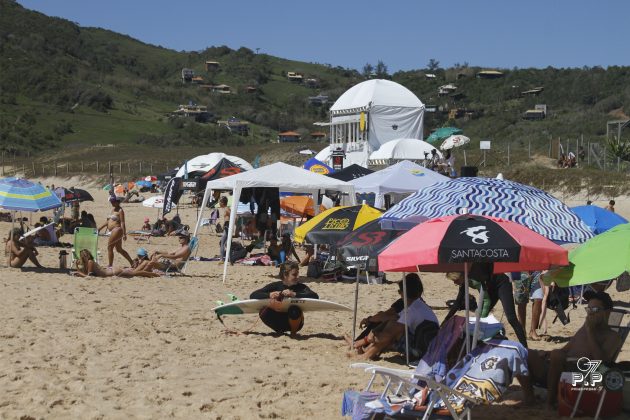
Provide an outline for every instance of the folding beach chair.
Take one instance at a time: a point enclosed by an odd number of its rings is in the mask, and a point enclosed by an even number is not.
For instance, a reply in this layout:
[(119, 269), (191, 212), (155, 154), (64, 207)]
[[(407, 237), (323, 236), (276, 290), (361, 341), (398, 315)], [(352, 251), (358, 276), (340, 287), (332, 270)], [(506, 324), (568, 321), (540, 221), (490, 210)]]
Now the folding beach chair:
[(196, 254), (198, 243), (198, 238), (193, 236), (190, 240), (188, 245), (190, 250), (190, 254), (189, 258), (180, 265), (174, 264), (166, 269), (165, 274), (185, 274), (185, 271), (190, 260), (193, 259)]
[[(620, 307), (616, 307), (611, 310), (609, 318), (609, 327), (620, 335), (621, 339), (621, 344), (612, 360), (616, 361), (630, 332), (630, 311)], [(598, 419), (605, 401), (607, 392), (606, 387), (602, 387), (601, 393), (594, 419)], [(581, 388), (580, 392), (579, 392), (572, 409), (570, 417), (572, 418), (576, 416), (580, 408), (580, 403), (584, 392), (584, 388)], [(624, 319), (627, 319), (627, 321), (624, 326)]]
[(88, 249), (96, 261), (98, 261), (98, 232), (96, 228), (79, 227), (75, 229), (73, 239), (73, 246), (71, 254), (71, 266), (80, 258), (79, 254), (82, 249)]
[[(436, 337), (431, 343), (415, 370), (384, 368), (370, 363), (358, 363), (350, 366), (354, 368), (360, 368), (372, 375), (365, 390), (359, 394), (354, 391), (347, 391), (344, 395), (344, 414), (371, 413), (375, 415), (385, 413), (389, 416), (403, 415), (407, 416), (428, 418), (436, 409), (439, 414), (450, 416), (455, 419), (463, 418), (473, 406), (484, 402), (466, 386), (453, 381), (454, 376), (452, 372), (460, 366), (463, 361), (471, 361), (471, 357), (465, 357), (457, 363), (460, 353), (460, 349), (464, 347), (464, 337), (473, 335), (474, 325), (469, 323), (466, 334), (465, 318), (455, 315), (440, 328)], [(503, 327), (493, 317), (486, 321), (482, 319), (481, 338), (487, 340)], [(526, 350), (520, 344), (509, 342), (508, 347), (517, 349), (518, 360), (526, 366)], [(377, 378), (385, 383), (382, 393), (371, 392)], [(480, 354), (487, 351), (487, 345), (483, 344), (474, 350), (470, 354)], [(521, 374), (522, 369), (519, 362), (505, 387), (510, 386), (512, 375)], [(365, 403), (361, 398), (374, 401)], [(448, 402), (456, 399), (457, 404)], [(414, 397), (419, 391), (421, 397)], [(461, 389), (453, 389), (456, 384)], [(501, 343), (508, 340), (496, 340)], [(447, 380), (447, 372), (451, 379)]]

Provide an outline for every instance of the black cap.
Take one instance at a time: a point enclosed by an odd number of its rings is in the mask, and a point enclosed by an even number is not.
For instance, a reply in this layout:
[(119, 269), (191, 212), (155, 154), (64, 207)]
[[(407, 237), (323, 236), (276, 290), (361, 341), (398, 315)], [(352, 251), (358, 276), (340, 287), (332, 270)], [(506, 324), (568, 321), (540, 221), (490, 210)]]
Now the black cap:
[(613, 302), (609, 294), (605, 292), (601, 291), (597, 292), (590, 290), (584, 293), (583, 298), (588, 301), (592, 299), (596, 299), (601, 301), (604, 305), (604, 309), (608, 310), (613, 308)]

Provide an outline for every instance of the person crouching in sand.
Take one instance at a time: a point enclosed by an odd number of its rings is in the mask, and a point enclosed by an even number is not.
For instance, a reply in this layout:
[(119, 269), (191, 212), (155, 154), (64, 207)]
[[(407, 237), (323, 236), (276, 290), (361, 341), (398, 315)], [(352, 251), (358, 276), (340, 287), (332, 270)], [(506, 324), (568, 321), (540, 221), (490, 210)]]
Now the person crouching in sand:
[(299, 272), (299, 267), (297, 263), (293, 262), (287, 262), (282, 265), (281, 281), (273, 282), (268, 284), (262, 288), (251, 293), (250, 299), (270, 299), (270, 304), (259, 312), (260, 319), (269, 327), (279, 334), (289, 331), (292, 337), (296, 336), (297, 332), (301, 330), (304, 324), (304, 318), (302, 310), (297, 306), (294, 305), (290, 306), (287, 312), (281, 312), (274, 309), (284, 298), (304, 298), (319, 299), (318, 294), (313, 291), (307, 286), (298, 282)]

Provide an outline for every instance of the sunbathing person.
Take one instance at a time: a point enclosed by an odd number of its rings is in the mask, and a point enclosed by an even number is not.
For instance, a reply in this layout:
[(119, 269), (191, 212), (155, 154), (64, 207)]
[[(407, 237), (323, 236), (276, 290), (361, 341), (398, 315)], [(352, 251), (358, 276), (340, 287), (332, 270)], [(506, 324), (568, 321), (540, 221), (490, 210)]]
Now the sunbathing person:
[(156, 269), (161, 271), (165, 271), (172, 267), (182, 268), (192, 253), (189, 245), (190, 241), (190, 236), (187, 232), (181, 231), (177, 234), (179, 241), (181, 247), (172, 252), (155, 251), (151, 257), (151, 262), (148, 267), (149, 270)]
[(259, 312), (260, 319), (269, 327), (279, 334), (289, 331), (293, 338), (304, 325), (304, 318), (302, 310), (296, 306), (290, 306), (287, 312), (279, 312), (274, 309), (274, 303), (280, 302), (285, 298), (293, 298), (291, 297), (319, 299), (319, 295), (305, 285), (298, 282), (299, 272), (299, 267), (297, 263), (293, 262), (288, 262), (282, 265), (282, 280), (268, 284), (262, 288), (251, 293), (250, 299), (270, 299), (270, 304)]
[(130, 265), (134, 263), (127, 251), (122, 248), (122, 241), (126, 241), (127, 237), (126, 232), (125, 215), (123, 210), (120, 205), (118, 198), (112, 196), (109, 200), (113, 208), (112, 213), (107, 219), (106, 223), (101, 226), (98, 230), (98, 232), (105, 228), (111, 233), (109, 239), (107, 247), (108, 255), (108, 265), (110, 268), (113, 264), (114, 256), (114, 249), (128, 261)]
[(139, 248), (137, 251), (137, 257), (135, 258), (131, 268), (135, 271), (150, 271), (149, 267), (151, 260), (146, 249), (144, 248)]
[(549, 352), (529, 350), (528, 357), (529, 376), (519, 376), (518, 379), (523, 389), (524, 399), (527, 404), (535, 402), (532, 385), (537, 383), (547, 387), (547, 408), (552, 409), (557, 399), (559, 381), (563, 371), (578, 371), (575, 364), (570, 367), (566, 366), (569, 359), (578, 359), (584, 357), (606, 363), (612, 362), (622, 344), (621, 338), (619, 334), (610, 329), (608, 322), (610, 311), (613, 306), (612, 300), (606, 292), (598, 292), (586, 291), (583, 297), (588, 301), (587, 314), (584, 324), (575, 334), (564, 347)]
[[(411, 342), (413, 341), (413, 334), (418, 326), (424, 321), (429, 321), (438, 324), (438, 320), (432, 309), (426, 304), (422, 298), (423, 288), (420, 278), (416, 273), (410, 273), (405, 276), (407, 309), (406, 319), (404, 310), (398, 313), (392, 313), (395, 311), (388, 311), (382, 312), (380, 316), (369, 317), (374, 322), (378, 321), (382, 323), (375, 328), (360, 342), (355, 343), (355, 348), (358, 354), (362, 354), (367, 359), (377, 359), (383, 351), (398, 346), (404, 338), (405, 334), (405, 318)], [(398, 283), (399, 287), (399, 293), (402, 294), (403, 290), (403, 284), (402, 281)]]
[(33, 238), (29, 236), (22, 241), (20, 241), (21, 231), (19, 228), (15, 228), (10, 231), (10, 235), (5, 244), (5, 254), (8, 258), (7, 265), (13, 268), (20, 268), (25, 264), (26, 260), (30, 260), (36, 267), (42, 268), (42, 266), (37, 259), (38, 253), (32, 242)]
[(90, 251), (86, 249), (82, 249), (79, 254), (80, 260), (77, 264), (78, 267), (77, 271), (73, 273), (74, 276), (85, 277), (112, 277), (116, 276), (120, 277), (129, 278), (136, 276), (143, 277), (159, 277), (159, 274), (148, 271), (137, 270), (132, 268), (102, 267), (95, 261), (93, 256)]

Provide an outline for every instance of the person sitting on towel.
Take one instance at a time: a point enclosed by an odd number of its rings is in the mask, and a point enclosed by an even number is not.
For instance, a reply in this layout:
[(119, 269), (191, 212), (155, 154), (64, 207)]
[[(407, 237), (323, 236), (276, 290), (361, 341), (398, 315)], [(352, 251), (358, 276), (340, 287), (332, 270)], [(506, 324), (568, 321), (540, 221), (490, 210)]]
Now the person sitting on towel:
[[(367, 359), (377, 359), (383, 351), (396, 346), (405, 338), (405, 323), (408, 327), (408, 332), (412, 335), (420, 324), (425, 321), (434, 322), (437, 326), (438, 320), (434, 312), (422, 299), (423, 287), (420, 277), (415, 273), (410, 273), (405, 276), (407, 311), (406, 317), (404, 309), (398, 313), (390, 310), (383, 312), (372, 317), (368, 317), (366, 321), (381, 323), (376, 327), (364, 338), (362, 342), (356, 342), (354, 346), (358, 354), (362, 354)], [(403, 281), (398, 283), (399, 288), (399, 292), (402, 296), (403, 290)], [(409, 342), (413, 341), (413, 337), (411, 337)]]
[(587, 314), (584, 324), (570, 339), (568, 343), (560, 349), (549, 351), (528, 350), (528, 358), (529, 376), (518, 376), (517, 378), (522, 387), (526, 404), (535, 402), (533, 390), (533, 385), (537, 384), (547, 387), (547, 408), (552, 410), (557, 400), (559, 380), (563, 371), (579, 372), (579, 368), (574, 362), (572, 366), (566, 366), (569, 359), (575, 359), (586, 358), (603, 362), (604, 364), (615, 361), (613, 359), (623, 343), (619, 334), (610, 329), (608, 322), (613, 303), (609, 294), (605, 292), (586, 291), (582, 297), (589, 302), (586, 308)]
[(282, 269), (282, 280), (270, 283), (262, 288), (251, 293), (250, 299), (270, 299), (270, 304), (259, 312), (260, 319), (269, 327), (279, 334), (289, 331), (293, 338), (302, 328), (304, 324), (304, 317), (301, 309), (297, 306), (293, 305), (289, 307), (287, 312), (281, 312), (274, 309), (284, 298), (304, 298), (319, 299), (318, 294), (313, 291), (307, 286), (299, 282), (299, 267), (297, 263), (293, 262), (288, 262), (283, 264)]

